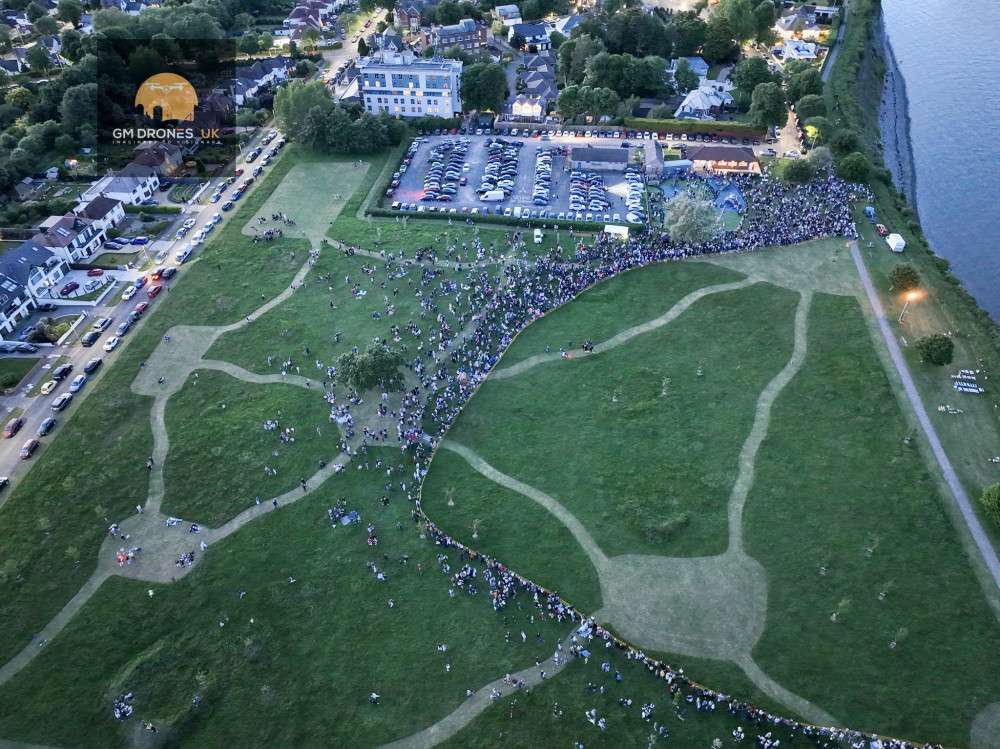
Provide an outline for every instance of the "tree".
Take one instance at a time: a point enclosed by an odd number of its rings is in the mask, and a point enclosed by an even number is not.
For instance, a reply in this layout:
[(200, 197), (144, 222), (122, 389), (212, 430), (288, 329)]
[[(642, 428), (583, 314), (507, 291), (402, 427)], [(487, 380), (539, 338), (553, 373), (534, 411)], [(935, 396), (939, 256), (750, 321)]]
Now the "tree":
[(10, 33), (10, 28), (4, 24), (0, 23), (0, 54), (5, 54), (11, 51), (12, 47), (12, 41)]
[(677, 63), (673, 76), (674, 83), (678, 94), (685, 95), (690, 91), (698, 87), (700, 81), (698, 74), (694, 72), (686, 58), (680, 58)]
[(750, 0), (722, 0), (714, 6), (708, 20), (709, 29), (714, 24), (724, 19), (730, 31), (732, 40), (739, 44), (753, 39), (757, 32), (757, 22), (752, 10)]
[(255, 21), (252, 14), (244, 12), (236, 14), (233, 18), (233, 29), (239, 31), (248, 31), (255, 26)]
[(391, 349), (378, 343), (371, 343), (363, 354), (348, 352), (337, 358), (338, 379), (360, 392), (377, 386), (384, 390), (396, 390), (402, 386), (403, 380), (401, 369), (406, 358), (400, 349)]
[(7, 91), (5, 102), (24, 111), (28, 110), (34, 102), (36, 96), (30, 90), (21, 86), (18, 86)]
[(785, 104), (784, 94), (777, 83), (771, 82), (758, 85), (753, 92), (749, 114), (754, 124), (764, 127), (784, 125), (788, 117)]
[(806, 70), (789, 76), (786, 87), (789, 101), (796, 102), (808, 95), (821, 95), (823, 91), (823, 83), (820, 71), (814, 68), (810, 68)]
[(1000, 525), (1000, 483), (998, 483), (986, 488), (981, 495), (980, 500), (986, 515), (994, 524)]
[(585, 110), (585, 103), (581, 93), (581, 87), (574, 85), (570, 85), (559, 92), (556, 103), (559, 114), (566, 122), (573, 119)]
[(470, 65), (464, 68), (461, 75), (463, 108), (467, 112), (474, 110), (482, 112), (487, 111), (497, 113), (501, 111), (508, 94), (506, 74), (504, 66), (491, 62), (483, 62)]
[(83, 11), (83, 4), (77, 0), (59, 0), (57, 7), (57, 18), (63, 22), (71, 24), (75, 26), (79, 25)]
[(948, 365), (952, 362), (954, 353), (954, 343), (949, 336), (938, 333), (925, 336), (917, 339), (914, 345), (924, 361), (936, 366)]
[(705, 43), (707, 27), (704, 21), (695, 15), (674, 21), (671, 25), (677, 38), (674, 51), (679, 56), (691, 56)]
[(32, 24), (40, 18), (46, 15), (45, 9), (35, 2), (31, 2), (25, 10), (26, 17)]
[(69, 134), (76, 136), (84, 125), (97, 122), (97, 111), (98, 86), (96, 82), (74, 86), (66, 90), (60, 106), (62, 125)]
[(849, 129), (838, 129), (830, 139), (830, 143), (835, 153), (840, 154), (847, 154), (861, 150), (861, 141), (860, 137), (856, 131)]
[(66, 29), (62, 34), (60, 39), (61, 47), (60, 55), (74, 63), (78, 63), (82, 58), (84, 54), (84, 38), (82, 33), (72, 29)]
[(810, 94), (802, 97), (795, 102), (795, 111), (799, 119), (803, 121), (813, 117), (825, 117), (827, 113), (825, 101), (821, 95)]
[(521, 50), (525, 46), (526, 38), (520, 33), (516, 32), (511, 35), (509, 40), (509, 44), (513, 49), (517, 50)]
[[(308, 27), (302, 34), (302, 40), (305, 45), (310, 51), (314, 51), (316, 44), (321, 38), (319, 31), (312, 27)], [(364, 40), (359, 40), (359, 55), (360, 53), (360, 42)]]
[(773, 3), (768, 0), (764, 0), (754, 9), (753, 14), (756, 27), (756, 33), (755, 40), (762, 45), (769, 46), (775, 42), (777, 37), (774, 27), (774, 24), (777, 18), (777, 9)]
[(871, 173), (871, 162), (865, 154), (855, 151), (842, 159), (839, 164), (837, 170), (838, 176), (848, 182), (864, 183), (868, 181)]
[(325, 111), (332, 110), (333, 104), (329, 90), (319, 81), (314, 81), (307, 83), (297, 80), (279, 88), (275, 96), (274, 103), (274, 111), (281, 128), (290, 138), (294, 139), (298, 136), (300, 127), (305, 121), (306, 116), (314, 106), (319, 106)]
[(789, 183), (796, 184), (805, 184), (812, 180), (814, 173), (813, 168), (807, 160), (803, 159), (797, 159), (787, 164), (784, 170), (784, 177)]
[(362, 57), (368, 56), (370, 51), (367, 42), (363, 36), (359, 39), (357, 47), (358, 55)]
[(748, 57), (735, 66), (730, 77), (747, 96), (751, 96), (758, 85), (770, 82), (775, 82), (775, 77), (765, 60), (759, 57)]
[(716, 210), (710, 202), (694, 198), (684, 193), (668, 201), (665, 210), (663, 223), (671, 239), (675, 242), (683, 244), (697, 244), (707, 241), (713, 236), (717, 218)]
[(911, 263), (898, 263), (891, 269), (888, 277), (893, 290), (904, 291), (908, 291), (919, 286), (920, 282), (920, 276), (918, 271)]
[(30, 70), (33, 72), (38, 71), (43, 72), (49, 70), (52, 66), (52, 62), (46, 49), (40, 45), (37, 44), (28, 50), (25, 58), (29, 65)]
[(702, 58), (711, 63), (716, 63), (734, 60), (739, 56), (740, 45), (735, 40), (735, 33), (727, 19), (722, 16), (713, 22), (714, 14), (710, 18), (706, 28), (705, 42), (702, 46)]
[(557, 31), (553, 31), (550, 35), (549, 40), (552, 48), (558, 50), (559, 48), (567, 39), (564, 35)]
[(45, 15), (37, 20), (33, 25), (34, 29), (39, 35), (48, 36), (58, 34), (60, 29), (60, 25), (58, 21), (51, 16)]
[(649, 119), (671, 119), (676, 110), (677, 109), (666, 104), (659, 104), (652, 107), (649, 112)]
[(251, 33), (239, 37), (236, 43), (237, 50), (245, 54), (252, 55), (256, 53), (259, 49), (259, 41), (257, 35), (253, 33)]
[(807, 157), (808, 162), (815, 172), (819, 172), (829, 170), (833, 164), (833, 157), (830, 148), (825, 145), (811, 149)]

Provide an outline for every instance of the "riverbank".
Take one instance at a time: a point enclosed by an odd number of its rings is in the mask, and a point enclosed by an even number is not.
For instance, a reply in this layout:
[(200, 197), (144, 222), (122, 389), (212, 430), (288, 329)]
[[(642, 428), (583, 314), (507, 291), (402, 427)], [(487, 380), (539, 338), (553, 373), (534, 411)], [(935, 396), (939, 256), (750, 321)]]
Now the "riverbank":
[(891, 172), (893, 182), (899, 191), (903, 193), (914, 211), (918, 210), (916, 191), (916, 174), (910, 136), (910, 124), (909, 107), (905, 81), (899, 70), (896, 58), (880, 13), (873, 23), (872, 35), (881, 48), (885, 66), (884, 82), (877, 120), (885, 167)]

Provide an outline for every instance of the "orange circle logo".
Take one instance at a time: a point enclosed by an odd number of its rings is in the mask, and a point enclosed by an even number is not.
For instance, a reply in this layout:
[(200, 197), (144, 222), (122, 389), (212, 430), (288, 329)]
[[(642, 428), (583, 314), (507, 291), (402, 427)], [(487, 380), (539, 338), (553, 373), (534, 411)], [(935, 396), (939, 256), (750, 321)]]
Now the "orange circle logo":
[(184, 77), (170, 73), (163, 73), (152, 76), (141, 84), (135, 98), (135, 106), (141, 106), (145, 115), (153, 119), (155, 107), (161, 108), (161, 120), (174, 120), (189, 121), (193, 120), (194, 110), (199, 101), (194, 88)]

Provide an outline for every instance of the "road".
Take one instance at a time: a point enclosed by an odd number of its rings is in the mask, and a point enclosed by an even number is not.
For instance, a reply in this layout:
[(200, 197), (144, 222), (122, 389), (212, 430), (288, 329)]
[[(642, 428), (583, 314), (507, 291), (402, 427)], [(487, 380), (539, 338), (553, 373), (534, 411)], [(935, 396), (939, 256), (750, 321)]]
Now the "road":
[[(25, 425), (13, 439), (0, 438), (0, 476), (10, 477), (12, 486), (18, 483), (37, 460), (44, 459), (45, 443), (59, 435), (61, 423), (68, 419), (93, 387), (93, 382), (100, 379), (105, 368), (113, 364), (121, 348), (128, 345), (132, 332), (123, 337), (118, 349), (107, 354), (103, 349), (104, 342), (115, 333), (115, 327), (131, 313), (138, 302), (149, 302), (151, 306), (157, 304), (166, 292), (161, 293), (157, 300), (146, 297), (147, 286), (131, 299), (112, 305), (104, 304), (61, 307), (57, 314), (84, 313), (88, 317), (78, 325), (78, 334), (71, 335), (62, 346), (40, 346), (41, 350), (32, 356), (42, 358), (13, 394), (2, 399), (3, 423), (7, 423), (9, 413), (14, 409), (21, 409)], [(114, 272), (118, 289), (127, 286), (156, 266), (175, 266), (174, 253), (198, 231), (211, 222), (214, 214), (221, 211), (222, 199), (216, 204), (185, 205), (165, 235), (171, 239), (156, 240), (147, 245), (149, 258), (155, 258), (160, 251), (166, 253), (161, 263), (154, 263), (148, 271), (137, 268)], [(72, 377), (83, 372), (84, 365), (90, 360), (99, 357), (104, 359), (104, 365), (97, 371), (64, 411), (57, 414), (51, 411), (51, 404), (56, 395), (67, 391)], [(26, 394), (36, 385), (48, 381), (55, 362), (63, 356), (73, 367), (73, 372), (52, 394), (30, 397)], [(59, 422), (49, 437), (43, 438), (40, 450), (29, 460), (20, 460), (19, 453), (25, 441), (36, 436), (41, 421), (55, 415)], [(93, 328), (91, 323), (102, 317), (110, 317), (115, 321), (90, 349), (79, 344), (79, 337)], [(198, 272), (190, 259), (178, 268), (178, 273), (168, 283), (172, 286), (181, 280), (187, 272)], [(183, 240), (172, 239), (178, 228), (188, 218), (196, 221)], [(244, 149), (244, 154), (258, 144), (268, 131), (266, 125), (257, 132)], [(202, 195), (210, 194), (217, 185), (225, 181), (227, 176), (210, 179), (210, 185)], [(252, 167), (260, 164), (245, 165), (242, 154), (233, 168), (245, 167), (249, 176)], [(0, 493), (0, 507), (12, 491), (9, 486)], [(225, 213), (216, 231), (222, 228), (234, 213)], [(260, 184), (256, 179), (244, 194), (243, 199)], [(112, 290), (105, 299), (112, 300), (118, 298), (118, 290)], [(136, 327), (143, 325), (144, 317), (137, 322)], [(195, 248), (192, 258), (197, 257), (199, 248)], [(266, 167), (261, 177), (268, 175)]]
[(869, 301), (893, 362), (898, 372), (906, 394), (921, 427), (936, 458), (962, 517), (996, 586), (1000, 589), (1000, 562), (973, 509), (967, 495), (950, 462), (922, 403), (899, 346), (892, 332), (860, 253), (856, 242), (851, 242), (851, 251)]
[(839, 26), (838, 35), (824, 62), (821, 76), (824, 83), (828, 80), (835, 63), (847, 25), (848, 15), (849, 0), (844, 0), (843, 6), (841, 12), (841, 22)]

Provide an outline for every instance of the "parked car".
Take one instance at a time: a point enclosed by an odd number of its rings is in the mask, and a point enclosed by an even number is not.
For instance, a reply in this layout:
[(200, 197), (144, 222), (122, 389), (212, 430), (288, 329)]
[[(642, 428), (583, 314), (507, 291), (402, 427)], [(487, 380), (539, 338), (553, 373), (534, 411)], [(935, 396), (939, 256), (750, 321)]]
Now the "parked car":
[(101, 366), (103, 359), (98, 357), (90, 360), (84, 365), (83, 370), (85, 373), (90, 374), (97, 370)]
[(66, 408), (73, 398), (73, 393), (62, 393), (52, 402), (51, 410), (58, 412)]
[(37, 307), (41, 311), (53, 311), (57, 310), (59, 306), (54, 303), (50, 302), (45, 303), (41, 304)]
[(69, 282), (61, 288), (59, 292), (60, 296), (67, 296), (74, 291), (80, 288), (80, 284), (76, 282)]
[(93, 268), (88, 271), (87, 275), (90, 277), (96, 277), (103, 276), (105, 270), (97, 268)]
[(116, 330), (116, 335), (119, 337), (123, 336), (132, 328), (132, 323), (126, 320), (119, 325)]
[(57, 381), (60, 381), (64, 379), (72, 372), (73, 368), (72, 364), (67, 363), (59, 366), (52, 373), (53, 378)]
[(46, 436), (50, 432), (57, 422), (56, 417), (49, 417), (42, 421), (37, 432), (38, 436)]
[(157, 284), (151, 287), (147, 292), (147, 296), (150, 298), (155, 298), (162, 290), (164, 286)]
[(20, 458), (25, 459), (30, 458), (40, 444), (39, 440), (35, 438), (32, 438), (25, 442), (20, 452)]
[(40, 394), (47, 395), (54, 391), (58, 384), (56, 380), (49, 380), (40, 387)]
[(135, 286), (130, 286), (126, 288), (122, 295), (122, 300), (127, 301), (134, 297), (138, 290)]
[(15, 417), (10, 420), (6, 425), (3, 432), (3, 436), (6, 438), (13, 438), (20, 430), (23, 426), (25, 422), (23, 418)]
[(35, 353), (39, 351), (39, 347), (33, 344), (29, 343), (20, 343), (16, 348), (17, 352), (26, 354)]
[(172, 278), (177, 272), (177, 267), (168, 267), (164, 269), (161, 277), (166, 280)]
[(75, 393), (82, 389), (87, 381), (87, 374), (79, 374), (71, 383), (69, 389), (69, 393)]
[(113, 336), (108, 339), (104, 343), (103, 347), (106, 352), (111, 352), (117, 347), (120, 342), (120, 338)]
[(145, 301), (135, 304), (134, 312), (140, 315), (149, 307), (149, 303)]
[(131, 239), (131, 245), (146, 245), (149, 241), (148, 237), (143, 236), (139, 236)]
[(82, 336), (80, 340), (82, 346), (87, 347), (93, 346), (97, 341), (101, 334), (96, 331), (90, 331)]
[(123, 244), (115, 241), (107, 241), (103, 243), (104, 248), (114, 250), (122, 249), (124, 246)]

